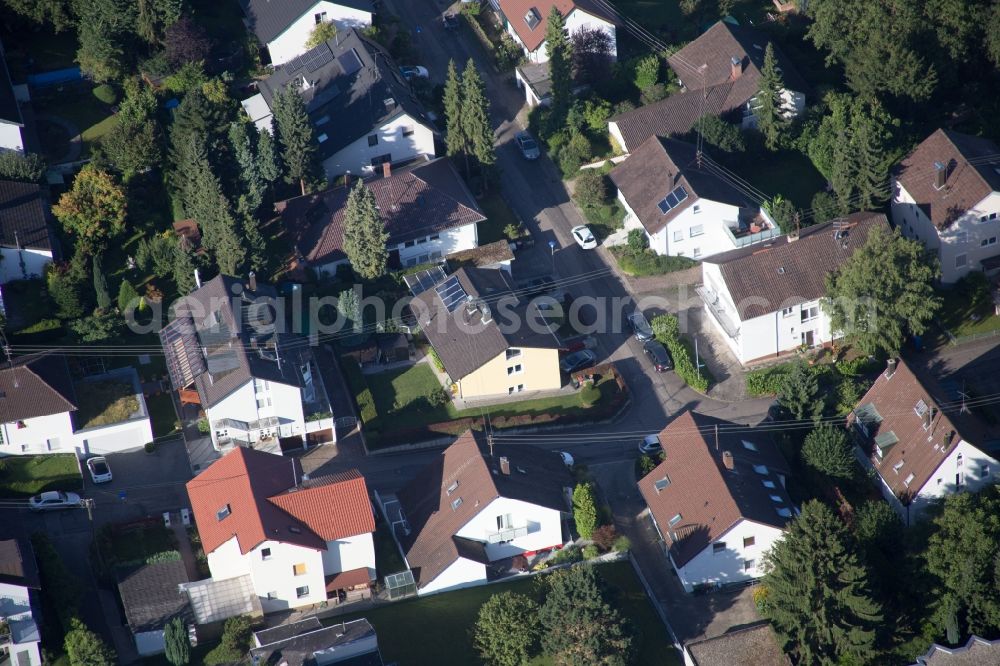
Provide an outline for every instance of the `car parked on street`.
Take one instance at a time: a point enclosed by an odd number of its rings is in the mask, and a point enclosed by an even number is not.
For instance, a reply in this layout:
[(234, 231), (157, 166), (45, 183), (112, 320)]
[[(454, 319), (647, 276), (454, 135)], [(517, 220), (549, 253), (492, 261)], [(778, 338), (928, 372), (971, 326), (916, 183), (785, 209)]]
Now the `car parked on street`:
[(596, 364), (597, 358), (593, 351), (588, 349), (584, 349), (565, 356), (560, 362), (560, 367), (563, 372), (570, 373), (580, 369), (592, 366)]
[(639, 444), (639, 452), (644, 455), (654, 455), (662, 452), (662, 448), (658, 434), (646, 435)]
[(571, 232), (578, 245), (583, 249), (593, 249), (597, 247), (597, 243), (596, 239), (587, 225), (579, 225), (571, 229)]
[(574, 464), (574, 459), (572, 455), (568, 452), (564, 451), (557, 451), (561, 458), (563, 462), (567, 467), (572, 468)]
[(427, 68), (418, 65), (416, 66), (401, 66), (400, 71), (404, 78), (409, 81), (415, 78), (429, 78), (429, 72)]
[(663, 344), (655, 340), (649, 340), (644, 343), (643, 351), (650, 359), (654, 367), (657, 372), (665, 372), (673, 369), (673, 363), (668, 351)]
[(537, 160), (540, 156), (540, 151), (537, 143), (528, 131), (521, 131), (515, 136), (515, 140), (520, 151), (525, 159), (530, 160)]
[(58, 491), (48, 491), (31, 497), (29, 500), (29, 509), (33, 511), (44, 511), (77, 508), (81, 507), (83, 503), (81, 498), (77, 493)]
[(459, 28), (459, 19), (457, 14), (453, 12), (445, 12), (442, 17), (442, 21), (443, 25), (446, 30), (453, 30)]
[(653, 329), (643, 313), (637, 310), (632, 314), (628, 316), (628, 322), (632, 329), (636, 339), (642, 342), (654, 339), (654, 334)]
[(106, 458), (100, 456), (87, 459), (86, 464), (92, 480), (96, 484), (107, 483), (112, 481), (112, 473)]

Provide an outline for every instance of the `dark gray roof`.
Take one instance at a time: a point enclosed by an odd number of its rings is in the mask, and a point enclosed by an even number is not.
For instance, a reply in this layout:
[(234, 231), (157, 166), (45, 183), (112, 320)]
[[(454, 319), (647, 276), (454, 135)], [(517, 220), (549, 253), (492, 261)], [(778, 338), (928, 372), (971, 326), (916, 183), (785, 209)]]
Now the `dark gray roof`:
[[(238, 278), (220, 275), (181, 300), (175, 307), (175, 320), (160, 333), (168, 368), (177, 390), (191, 384), (176, 384), (184, 380), (176, 368), (192, 368), (193, 383), (197, 389), (204, 407), (211, 407), (253, 378), (301, 387), (305, 384), (299, 368), (312, 357), (306, 339), (299, 335), (281, 332), (286, 328), (284, 321), (276, 321), (282, 310), (276, 307), (277, 291), (271, 286), (259, 282), (254, 292)], [(260, 318), (257, 327), (249, 320), (255, 316)]]
[[(356, 666), (382, 666), (383, 662), (378, 650), (375, 630), (367, 619), (361, 618), (323, 628), (315, 618), (256, 633), (255, 638), (262, 646), (250, 649), (250, 656), (261, 666), (281, 664), (285, 666), (311, 666), (320, 662), (312, 655), (318, 652), (324, 652), (325, 656), (334, 658), (321, 663), (349, 663)], [(338, 654), (351, 655), (347, 660), (336, 658)]]
[(327, 158), (377, 127), (404, 113), (432, 128), (420, 104), (388, 53), (377, 44), (364, 38), (356, 29), (339, 32), (334, 38), (285, 64), (269, 77), (259, 83), (259, 90), (269, 108), (273, 108), (273, 99), (275, 92), (305, 78), (310, 83), (301, 92), (318, 138), (326, 135), (317, 148), (321, 159)]
[[(441, 283), (417, 295), (411, 305), (424, 333), (439, 356), (452, 380), (458, 380), (473, 372), (508, 348), (558, 348), (563, 346), (552, 330), (536, 332), (528, 324), (529, 318), (537, 315), (536, 305), (520, 299), (513, 292), (507, 273), (503, 269), (471, 268), (462, 267)], [(450, 312), (435, 289), (452, 279), (456, 280), (471, 302), (485, 304), (490, 313), (487, 318), (482, 307), (470, 313), (465, 300)], [(520, 321), (516, 328), (511, 324)]]
[(17, 99), (16, 98), (10, 73), (6, 63), (6, 57), (3, 51), (2, 45), (0, 45), (0, 58), (3, 62), (0, 68), (0, 121), (24, 127), (24, 122)]
[[(256, 35), (260, 41), (266, 44), (281, 34), (304, 14), (316, 5), (316, 0), (240, 0), (240, 4), (243, 10), (250, 28)], [(369, 12), (374, 12), (374, 3), (370, 0), (330, 0), (333, 4)]]
[(12, 366), (5, 364), (0, 368), (0, 422), (7, 423), (36, 417), (75, 411), (77, 407), (72, 380), (64, 357), (48, 353), (41, 353), (15, 358)]
[(147, 564), (120, 573), (118, 586), (129, 627), (133, 633), (162, 629), (171, 619), (178, 616), (185, 617), (189, 612), (189, 601), (187, 595), (178, 590), (180, 584), (190, 582), (183, 561), (178, 558), (177, 560)]
[(52, 250), (52, 245), (47, 211), (48, 206), (41, 187), (37, 184), (2, 180), (0, 184), (0, 245), (8, 247), (16, 247), (18, 243), (25, 248), (45, 250)]
[(39, 574), (33, 551), (30, 544), (27, 540), (7, 539), (0, 542), (0, 584), (10, 584), (35, 589), (41, 589)]

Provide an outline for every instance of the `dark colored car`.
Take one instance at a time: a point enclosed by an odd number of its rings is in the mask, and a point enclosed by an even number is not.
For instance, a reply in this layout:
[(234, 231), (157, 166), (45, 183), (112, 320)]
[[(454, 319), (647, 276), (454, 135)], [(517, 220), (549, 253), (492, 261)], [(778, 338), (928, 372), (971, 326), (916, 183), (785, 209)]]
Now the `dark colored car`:
[(443, 25), (445, 29), (452, 30), (458, 28), (459, 24), (459, 19), (457, 14), (452, 12), (447, 13), (443, 14), (442, 19)]
[(542, 276), (530, 280), (519, 285), (518, 290), (518, 295), (528, 299), (547, 293), (553, 290), (555, 286), (555, 280), (548, 276)]
[(669, 353), (662, 343), (654, 340), (648, 340), (644, 345), (643, 349), (645, 354), (649, 357), (654, 367), (657, 372), (665, 372), (673, 369), (673, 364)]
[(644, 342), (654, 338), (654, 333), (648, 321), (642, 312), (637, 311), (628, 317), (628, 321), (634, 333), (637, 340)]
[(590, 349), (584, 349), (568, 355), (563, 358), (560, 363), (560, 367), (563, 372), (570, 373), (580, 369), (592, 366), (596, 363), (597, 359), (596, 355)]

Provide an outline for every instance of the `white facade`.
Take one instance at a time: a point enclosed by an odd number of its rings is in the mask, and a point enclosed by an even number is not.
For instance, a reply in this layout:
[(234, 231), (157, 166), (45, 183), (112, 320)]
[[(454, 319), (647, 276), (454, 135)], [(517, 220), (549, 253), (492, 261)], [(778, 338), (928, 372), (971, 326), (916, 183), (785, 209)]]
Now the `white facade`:
[[(261, 440), (281, 437), (304, 436), (303, 390), (296, 386), (266, 380), (251, 380), (205, 411), (210, 426), (213, 445), (218, 448), (240, 441), (257, 442)], [(265, 427), (253, 427), (259, 420), (277, 417), (277, 425)], [(249, 429), (222, 422), (226, 419), (246, 424)]]
[(361, 28), (372, 25), (372, 13), (344, 6), (326, 0), (322, 0), (314, 5), (281, 33), (267, 44), (272, 65), (277, 66), (283, 64), (307, 51), (306, 43), (316, 26), (323, 22), (334, 22), (339, 32), (351, 28)]
[(24, 152), (24, 126), (6, 121), (0, 121), (0, 149), (15, 150), (20, 152)]
[[(366, 135), (358, 138), (323, 161), (323, 168), (327, 177), (331, 180), (347, 172), (357, 175), (365, 175), (381, 168), (380, 163), (387, 161), (393, 164), (407, 162), (419, 157), (430, 158), (435, 157), (434, 134), (430, 127), (406, 113), (401, 113), (377, 128), (373, 127)], [(337, 128), (318, 125), (316, 129), (318, 140), (322, 143), (327, 132), (336, 132)]]
[(486, 542), (485, 551), (490, 561), (512, 557), (520, 554), (551, 548), (562, 544), (561, 515), (559, 511), (518, 500), (499, 497), (484, 508), (457, 532), (456, 536), (480, 542)]
[[(597, 30), (602, 30), (610, 35), (612, 47), (611, 55), (612, 59), (617, 59), (616, 28), (613, 24), (603, 19), (583, 11), (575, 7), (565, 18), (566, 30), (570, 36), (584, 29)], [(544, 41), (533, 51), (528, 50), (514, 29), (513, 22), (518, 21), (524, 22), (524, 16), (507, 16), (507, 30), (512, 38), (523, 50), (528, 60), (537, 63), (547, 62), (549, 58), (546, 40)], [(541, 26), (537, 26), (535, 30), (542, 30)]]
[(38, 626), (32, 613), (28, 588), (12, 584), (0, 583), (0, 620), (10, 623), (12, 631), (10, 644), (0, 644), (0, 648), (5, 648), (9, 651), (10, 663), (17, 666), (41, 666), (40, 637)]
[(485, 564), (464, 558), (459, 558), (429, 583), (418, 589), (418, 595), (425, 595), (485, 584), (487, 580), (487, 572)]
[(972, 271), (982, 270), (981, 261), (1000, 255), (1000, 193), (993, 192), (975, 206), (964, 212), (940, 232), (905, 188), (898, 182), (893, 183), (893, 199), (890, 206), (893, 224), (908, 238), (921, 241), (927, 249), (937, 254), (941, 267), (941, 281), (946, 284), (954, 283)]
[(0, 445), (0, 455), (32, 455), (52, 453), (75, 453), (80, 456), (109, 454), (142, 448), (145, 444), (154, 440), (151, 424), (142, 394), (138, 394), (142, 416), (123, 422), (74, 431), (71, 413), (65, 412), (0, 424), (0, 433), (3, 441)]
[(44, 273), (44, 269), (52, 260), (52, 250), (32, 249), (25, 248), (20, 250), (10, 247), (2, 247), (0, 251), (0, 284), (5, 284), (11, 281), (28, 279), (41, 277)]
[[(800, 116), (805, 108), (805, 97), (804, 93), (799, 92), (787, 89), (781, 89), (781, 101), (782, 114), (786, 119), (790, 119)], [(754, 110), (757, 105), (755, 97), (747, 102), (741, 124), (742, 129), (755, 129), (757, 125), (757, 119), (754, 114)]]
[(374, 579), (376, 570), (373, 536), (370, 532), (354, 536), (327, 542), (327, 549), (322, 556), (323, 565), (327, 575), (363, 568), (368, 569), (369, 579)]
[[(398, 251), (400, 263), (404, 267), (439, 261), (446, 255), (464, 250), (478, 248), (478, 235), (476, 222), (466, 225), (390, 246), (389, 251)], [(344, 258), (313, 267), (322, 275), (329, 276), (335, 275), (338, 266), (349, 264), (348, 258)]]

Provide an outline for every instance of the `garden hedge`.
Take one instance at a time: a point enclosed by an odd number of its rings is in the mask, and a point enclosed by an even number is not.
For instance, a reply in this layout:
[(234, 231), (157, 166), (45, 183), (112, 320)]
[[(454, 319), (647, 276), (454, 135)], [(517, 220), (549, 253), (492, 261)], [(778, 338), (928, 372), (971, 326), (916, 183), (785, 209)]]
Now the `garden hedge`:
[(694, 353), (691, 343), (680, 335), (678, 318), (674, 315), (665, 314), (655, 317), (651, 322), (656, 338), (668, 348), (672, 357), (676, 374), (692, 388), (703, 393), (707, 391), (712, 380), (706, 368), (702, 367), (700, 373), (695, 364)]

